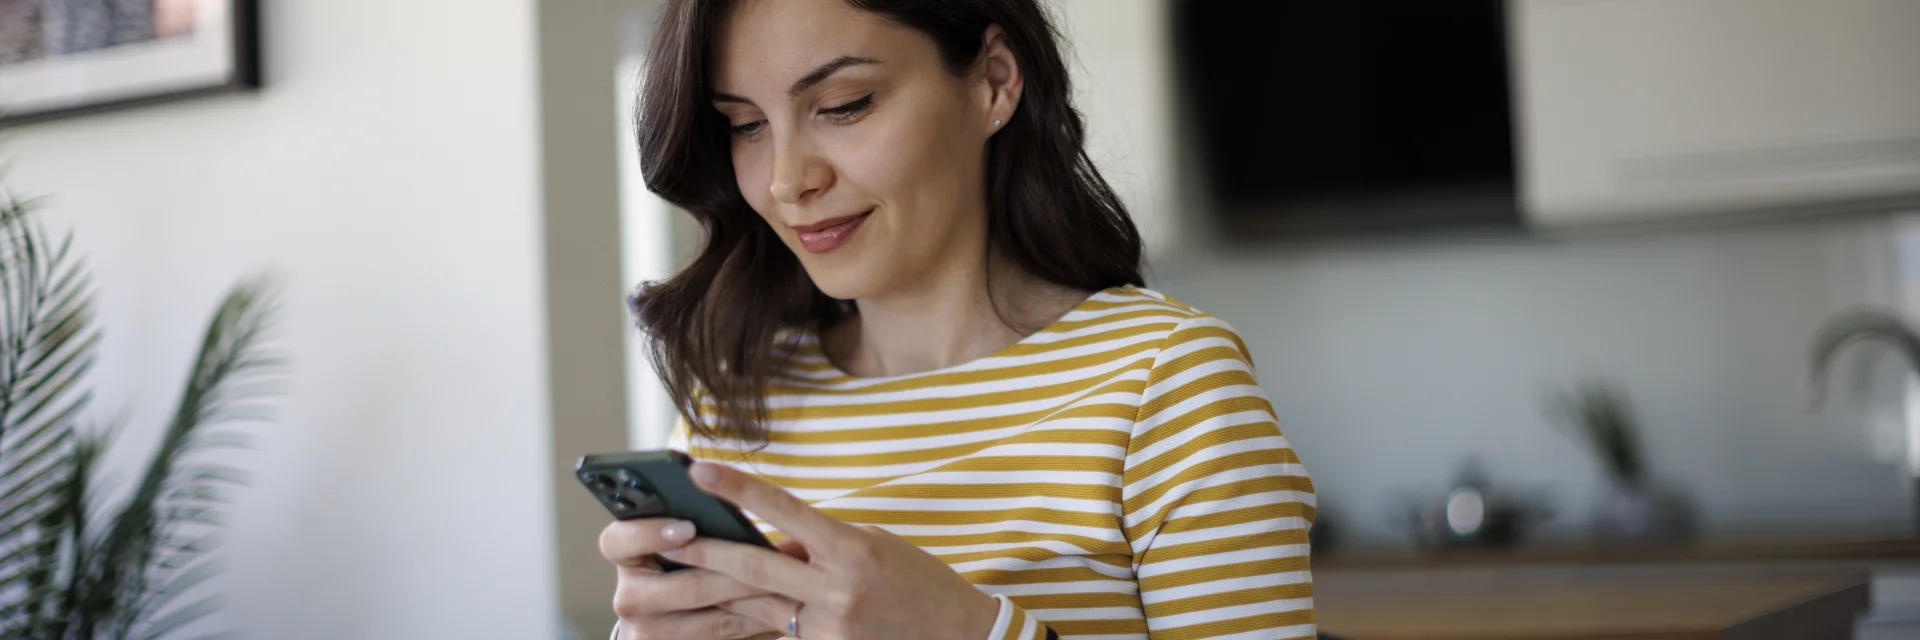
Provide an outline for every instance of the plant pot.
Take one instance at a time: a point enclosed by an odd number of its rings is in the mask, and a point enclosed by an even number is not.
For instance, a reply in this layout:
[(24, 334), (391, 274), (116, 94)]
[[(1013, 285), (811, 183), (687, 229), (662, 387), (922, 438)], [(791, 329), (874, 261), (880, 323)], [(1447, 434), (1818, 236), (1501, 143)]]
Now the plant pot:
[(1592, 535), (1596, 545), (1614, 547), (1643, 546), (1666, 546), (1683, 544), (1691, 540), (1694, 530), (1694, 510), (1691, 502), (1680, 491), (1657, 485), (1612, 481), (1595, 505), (1592, 514)]

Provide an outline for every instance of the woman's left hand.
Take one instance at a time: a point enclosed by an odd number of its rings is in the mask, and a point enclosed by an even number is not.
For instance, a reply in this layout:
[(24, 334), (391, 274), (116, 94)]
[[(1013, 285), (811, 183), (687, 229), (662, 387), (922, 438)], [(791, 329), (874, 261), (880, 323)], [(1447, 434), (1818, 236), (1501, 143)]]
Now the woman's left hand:
[(699, 488), (756, 514), (802, 545), (805, 552), (796, 557), (761, 547), (702, 537), (662, 556), (675, 561), (720, 572), (744, 583), (780, 594), (735, 600), (720, 606), (782, 630), (798, 610), (799, 636), (807, 640), (891, 640), (899, 638), (986, 640), (998, 616), (998, 602), (965, 580), (942, 561), (905, 540), (879, 528), (846, 524), (816, 509), (778, 487), (723, 465), (699, 462), (690, 471)]

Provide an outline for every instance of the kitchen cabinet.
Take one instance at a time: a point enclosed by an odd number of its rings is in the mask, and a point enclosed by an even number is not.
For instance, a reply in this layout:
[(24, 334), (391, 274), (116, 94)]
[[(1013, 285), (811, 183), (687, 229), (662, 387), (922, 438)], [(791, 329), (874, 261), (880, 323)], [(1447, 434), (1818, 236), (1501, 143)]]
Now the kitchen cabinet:
[(1920, 2), (1891, 0), (1513, 0), (1508, 6), (1522, 205), (1532, 226), (1549, 229), (1698, 217), (1884, 210), (1920, 201), (1920, 43)]

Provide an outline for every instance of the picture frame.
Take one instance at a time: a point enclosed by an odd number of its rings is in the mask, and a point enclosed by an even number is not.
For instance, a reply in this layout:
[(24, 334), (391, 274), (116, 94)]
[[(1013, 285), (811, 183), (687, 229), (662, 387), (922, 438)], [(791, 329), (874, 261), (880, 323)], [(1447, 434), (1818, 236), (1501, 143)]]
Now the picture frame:
[(0, 0), (0, 128), (220, 93), (258, 89), (264, 85), (261, 66), (259, 0)]

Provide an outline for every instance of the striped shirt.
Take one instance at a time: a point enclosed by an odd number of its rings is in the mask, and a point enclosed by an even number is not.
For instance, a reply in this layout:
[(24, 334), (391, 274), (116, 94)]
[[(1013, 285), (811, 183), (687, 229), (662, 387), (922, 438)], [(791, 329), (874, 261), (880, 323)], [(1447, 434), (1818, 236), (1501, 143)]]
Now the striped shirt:
[(1148, 289), (1120, 286), (1095, 294), (1048, 327), (988, 356), (947, 369), (879, 379), (850, 376), (829, 363), (814, 335), (801, 335), (791, 361), (767, 392), (769, 440), (763, 448), (676, 433), (673, 444), (699, 458), (727, 463), (785, 488), (839, 520), (884, 528), (933, 554), (1002, 604), (991, 640), (1045, 640), (1051, 633), (1063, 638), (1181, 640), (1201, 638), (1270, 639), (1315, 636), (1308, 530), (1316, 509), (1312, 483), (1278, 427), (1270, 403), (1256, 383), (1247, 349), (1227, 323)]

